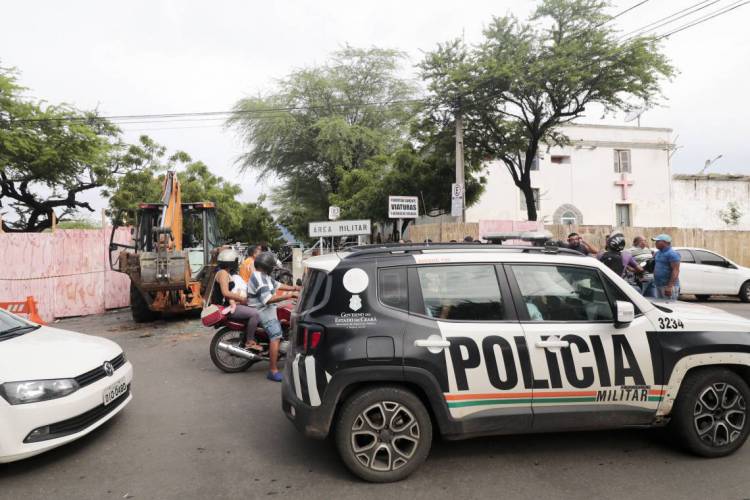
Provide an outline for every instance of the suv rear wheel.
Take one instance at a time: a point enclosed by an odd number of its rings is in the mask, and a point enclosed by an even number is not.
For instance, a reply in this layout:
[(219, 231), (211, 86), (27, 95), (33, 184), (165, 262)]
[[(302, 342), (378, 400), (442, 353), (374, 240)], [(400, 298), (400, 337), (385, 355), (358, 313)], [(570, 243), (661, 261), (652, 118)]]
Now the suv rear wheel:
[(340, 456), (349, 469), (362, 479), (373, 482), (391, 482), (403, 479), (411, 474), (426, 458), (430, 450), (432, 438), (432, 424), (428, 413), (421, 401), (411, 391), (398, 387), (383, 387), (362, 390), (356, 393), (345, 401), (335, 426), (335, 440)]
[(680, 441), (689, 451), (704, 457), (719, 457), (728, 455), (740, 448), (747, 438), (750, 430), (747, 405), (750, 400), (750, 389), (742, 378), (730, 370), (719, 368), (709, 368), (688, 373), (683, 382), (673, 412), (672, 427)]

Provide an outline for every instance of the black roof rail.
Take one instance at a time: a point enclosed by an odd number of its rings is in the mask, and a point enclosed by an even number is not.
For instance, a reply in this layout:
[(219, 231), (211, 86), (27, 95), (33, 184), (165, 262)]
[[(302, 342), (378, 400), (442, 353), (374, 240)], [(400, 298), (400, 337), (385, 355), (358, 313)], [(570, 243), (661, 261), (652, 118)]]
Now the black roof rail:
[(363, 256), (390, 255), (400, 255), (414, 253), (422, 253), (426, 250), (467, 250), (471, 251), (488, 250), (505, 250), (526, 253), (537, 253), (553, 255), (558, 254), (569, 256), (585, 256), (579, 252), (571, 249), (549, 245), (541, 246), (507, 245), (497, 244), (475, 243), (459, 242), (457, 243), (426, 243), (408, 244), (392, 243), (355, 246), (342, 253), (342, 257), (346, 259)]

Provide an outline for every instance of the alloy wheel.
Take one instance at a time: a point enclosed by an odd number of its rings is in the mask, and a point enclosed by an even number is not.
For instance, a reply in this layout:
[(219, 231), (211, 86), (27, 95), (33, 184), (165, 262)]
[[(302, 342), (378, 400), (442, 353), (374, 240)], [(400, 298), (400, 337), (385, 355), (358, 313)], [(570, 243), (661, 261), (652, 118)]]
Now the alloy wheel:
[(734, 442), (742, 435), (747, 419), (746, 401), (741, 392), (733, 385), (726, 383), (713, 383), (701, 391), (695, 403), (693, 415), (694, 428), (699, 438), (708, 445), (715, 447), (722, 447)]
[(352, 449), (357, 459), (362, 465), (375, 471), (382, 472), (397, 470), (405, 466), (414, 455), (420, 443), (420, 426), (413, 413), (403, 405), (396, 402), (382, 401), (368, 407), (355, 418), (351, 430), (351, 443)]

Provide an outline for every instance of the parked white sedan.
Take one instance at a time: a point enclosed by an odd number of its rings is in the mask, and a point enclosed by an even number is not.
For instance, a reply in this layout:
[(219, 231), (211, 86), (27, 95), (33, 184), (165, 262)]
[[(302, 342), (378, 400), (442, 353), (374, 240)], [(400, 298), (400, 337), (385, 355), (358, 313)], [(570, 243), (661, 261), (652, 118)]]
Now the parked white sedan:
[(38, 454), (82, 437), (103, 424), (124, 408), (131, 399), (130, 389), (133, 373), (132, 365), (125, 359), (122, 349), (115, 343), (106, 339), (34, 324), (0, 309), (0, 463), (18, 460)]
[(712, 295), (732, 295), (737, 296), (744, 302), (750, 302), (750, 268), (743, 267), (720, 255), (704, 249), (683, 247), (674, 247), (681, 257), (679, 282), (680, 281), (680, 294), (693, 294), (700, 300), (706, 300)]

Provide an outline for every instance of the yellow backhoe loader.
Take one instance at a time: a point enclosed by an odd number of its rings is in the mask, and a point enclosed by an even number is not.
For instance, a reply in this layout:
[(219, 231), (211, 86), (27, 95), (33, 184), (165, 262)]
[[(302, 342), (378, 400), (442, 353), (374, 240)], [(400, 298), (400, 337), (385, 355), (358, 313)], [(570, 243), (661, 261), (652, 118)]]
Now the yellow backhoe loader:
[(221, 245), (217, 224), (215, 204), (211, 202), (182, 203), (180, 183), (175, 172), (168, 171), (165, 179), (161, 203), (141, 203), (129, 220), (135, 223), (131, 230), (133, 244), (116, 243), (117, 227), (128, 219), (122, 212), (115, 217), (110, 242), (110, 264), (113, 270), (125, 273), (130, 277), (130, 300), (133, 319), (137, 322), (154, 321), (164, 312), (179, 313), (201, 308), (215, 271), (216, 256)]

